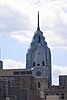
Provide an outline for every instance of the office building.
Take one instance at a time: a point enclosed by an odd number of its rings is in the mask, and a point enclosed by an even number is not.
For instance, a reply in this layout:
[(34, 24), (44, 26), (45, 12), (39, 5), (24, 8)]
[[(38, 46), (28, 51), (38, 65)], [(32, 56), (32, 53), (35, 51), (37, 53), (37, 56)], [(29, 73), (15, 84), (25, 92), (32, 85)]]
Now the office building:
[(27, 54), (26, 55), (26, 69), (30, 69), (33, 68), (34, 70), (38, 70), (34, 73), (40, 74), (40, 73), (44, 75), (41, 75), (45, 78), (48, 77), (48, 87), (52, 86), (51, 85), (51, 53), (49, 47), (47, 46), (47, 42), (45, 40), (45, 36), (44, 38), (43, 33), (40, 29), (39, 22), (39, 11), (38, 13), (38, 24), (36, 32), (34, 34), (32, 41), (30, 45), (30, 49), (29, 47)]

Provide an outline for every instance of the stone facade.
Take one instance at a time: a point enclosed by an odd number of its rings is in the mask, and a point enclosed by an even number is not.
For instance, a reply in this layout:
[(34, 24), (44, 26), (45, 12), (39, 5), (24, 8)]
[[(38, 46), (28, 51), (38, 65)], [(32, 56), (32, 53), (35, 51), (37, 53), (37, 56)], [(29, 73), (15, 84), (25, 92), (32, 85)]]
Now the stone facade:
[[(52, 87), (44, 90), (45, 100), (49, 100), (47, 98), (47, 96), (58, 96), (59, 98), (59, 100), (67, 100), (67, 87), (54, 86), (52, 86)], [(54, 98), (53, 100), (55, 100)]]
[[(39, 90), (37, 90), (35, 78), (31, 75), (30, 74), (28, 75), (20, 75), (22, 76), (19, 75), (5, 76), (5, 74), (2, 76), (0, 73), (0, 97), (6, 98), (7, 97), (14, 98), (14, 100), (22, 100), (23, 97), (23, 100), (43, 100), (40, 95), (40, 94)], [(12, 71), (10, 70), (8, 70), (11, 71), (12, 73), (13, 69)], [(18, 70), (17, 70), (18, 72), (20, 71)], [(5, 71), (4, 69), (3, 72)], [(12, 100), (11, 98), (10, 100)]]

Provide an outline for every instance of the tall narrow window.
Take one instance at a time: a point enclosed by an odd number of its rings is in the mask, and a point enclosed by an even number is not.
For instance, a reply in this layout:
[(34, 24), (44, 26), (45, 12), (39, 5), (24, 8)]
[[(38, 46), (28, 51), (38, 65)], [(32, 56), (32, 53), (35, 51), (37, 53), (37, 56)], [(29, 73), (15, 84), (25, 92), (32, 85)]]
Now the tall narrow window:
[(33, 62), (33, 66), (35, 66), (35, 62)]
[(42, 87), (41, 86), (40, 82), (38, 82), (38, 88)]
[(45, 66), (45, 62), (43, 60), (42, 65)]
[(61, 94), (61, 99), (64, 99), (64, 94)]

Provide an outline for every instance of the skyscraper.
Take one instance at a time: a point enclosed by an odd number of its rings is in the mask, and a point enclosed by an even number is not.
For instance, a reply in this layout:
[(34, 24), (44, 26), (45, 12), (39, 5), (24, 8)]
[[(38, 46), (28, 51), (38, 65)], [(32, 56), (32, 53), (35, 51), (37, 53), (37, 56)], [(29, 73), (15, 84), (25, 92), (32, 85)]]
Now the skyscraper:
[(0, 69), (3, 69), (3, 61), (0, 60)]
[[(42, 71), (44, 67), (44, 73), (44, 74), (43, 74), (45, 78), (45, 76), (47, 74), (48, 78), (48, 85), (50, 88), (51, 84), (51, 53), (49, 47), (47, 46), (47, 42), (45, 40), (45, 36), (44, 38), (43, 33), (40, 29), (39, 22), (39, 11), (38, 13), (38, 24), (36, 32), (34, 34), (32, 42), (31, 41), (30, 48), (29, 47), (28, 51), (26, 55), (26, 69), (36, 68), (40, 67), (38, 68), (41, 68)], [(38, 71), (37, 73), (39, 76), (40, 72), (40, 71)], [(47, 72), (46, 71), (46, 70), (47, 68)], [(45, 72), (46, 72), (46, 73), (45, 75)]]

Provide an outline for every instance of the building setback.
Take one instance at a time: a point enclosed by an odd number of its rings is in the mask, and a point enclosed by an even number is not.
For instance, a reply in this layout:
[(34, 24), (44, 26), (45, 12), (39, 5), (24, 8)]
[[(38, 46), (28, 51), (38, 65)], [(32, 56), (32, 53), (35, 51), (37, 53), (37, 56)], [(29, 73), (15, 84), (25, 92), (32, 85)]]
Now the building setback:
[[(45, 36), (44, 38), (43, 33), (40, 29), (39, 22), (39, 11), (38, 13), (38, 24), (36, 32), (34, 34), (32, 41), (30, 45), (30, 49), (29, 47), (27, 54), (26, 55), (26, 69), (36, 68), (40, 68), (40, 72), (41, 74), (43, 69), (44, 70), (44, 74), (45, 78), (47, 73), (48, 79), (48, 87), (52, 86), (51, 85), (52, 80), (51, 79), (51, 53), (49, 47), (47, 46), (47, 42), (45, 40)], [(46, 70), (46, 75), (45, 73)]]

